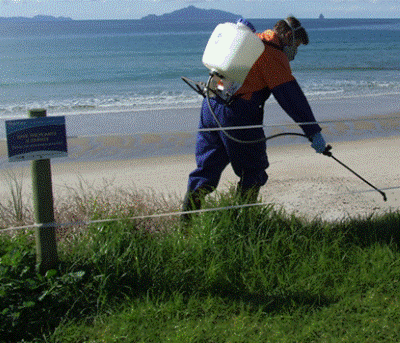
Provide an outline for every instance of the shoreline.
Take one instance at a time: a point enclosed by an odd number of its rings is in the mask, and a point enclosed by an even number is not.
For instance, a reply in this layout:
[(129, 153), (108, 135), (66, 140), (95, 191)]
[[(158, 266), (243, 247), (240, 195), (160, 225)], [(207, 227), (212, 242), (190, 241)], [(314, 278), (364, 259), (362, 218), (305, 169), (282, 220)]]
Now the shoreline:
[[(260, 192), (261, 201), (285, 208), (287, 212), (310, 218), (318, 217), (325, 220), (338, 220), (351, 216), (364, 216), (400, 209), (400, 160), (399, 156), (400, 136), (386, 137), (333, 143), (332, 154), (379, 189), (387, 189), (388, 202), (383, 202), (381, 195), (330, 158), (316, 153), (307, 143), (287, 146), (274, 146), (267, 148), (270, 166), (267, 170), (270, 179)], [(71, 188), (77, 187), (81, 183), (99, 190), (106, 184), (115, 189), (132, 189), (154, 194), (156, 196), (168, 196), (180, 202), (185, 194), (188, 174), (195, 168), (194, 154), (177, 155), (106, 161), (82, 161), (59, 163), (52, 163), (53, 194), (56, 202)], [(30, 202), (31, 192), (30, 167), (21, 167), (10, 170), (23, 181), (23, 193), (26, 200)], [(222, 176), (218, 191), (223, 191), (236, 184), (239, 180), (228, 165)], [(7, 185), (5, 171), (1, 171), (0, 176), (2, 180), (0, 191), (1, 198), (6, 199), (11, 196)]]

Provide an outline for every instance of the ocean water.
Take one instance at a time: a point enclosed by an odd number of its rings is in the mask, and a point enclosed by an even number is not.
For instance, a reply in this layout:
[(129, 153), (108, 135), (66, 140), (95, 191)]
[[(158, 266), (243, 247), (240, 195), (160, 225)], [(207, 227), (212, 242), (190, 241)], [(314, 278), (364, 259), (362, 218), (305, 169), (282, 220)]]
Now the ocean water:
[[(216, 24), (173, 24), (160, 26), (153, 23), (132, 20), (128, 21), (90, 21), (11, 23), (0, 23), (0, 118), (24, 116), (30, 108), (46, 108), (49, 114), (73, 114), (100, 113), (168, 108), (199, 107), (200, 97), (180, 80), (180, 76), (205, 81), (209, 72), (201, 63), (202, 54), (209, 37)], [(301, 22), (307, 28), (310, 38), (310, 45), (300, 47), (298, 55), (292, 65), (293, 71), (309, 100), (392, 94), (400, 94), (400, 19), (335, 19), (318, 20), (306, 19)], [(259, 31), (272, 27), (276, 20), (272, 19), (265, 20), (253, 19), (253, 23)]]

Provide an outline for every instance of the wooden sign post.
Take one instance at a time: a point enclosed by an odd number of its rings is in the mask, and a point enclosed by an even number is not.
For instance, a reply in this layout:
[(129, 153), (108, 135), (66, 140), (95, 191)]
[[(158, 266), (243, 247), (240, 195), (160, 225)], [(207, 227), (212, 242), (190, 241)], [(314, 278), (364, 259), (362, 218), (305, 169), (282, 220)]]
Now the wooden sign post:
[[(32, 184), (34, 211), (35, 215), (35, 222), (42, 225), (36, 229), (37, 264), (40, 273), (45, 274), (47, 270), (55, 269), (58, 263), (58, 258), (56, 240), (55, 227), (44, 227), (45, 224), (54, 223), (54, 208), (50, 159), (43, 159), (41, 160), (35, 160), (31, 161)], [(31, 110), (29, 114), (31, 118), (42, 117), (46, 117), (46, 110), (39, 111)]]
[(14, 120), (6, 122), (8, 152), (10, 162), (19, 161), (31, 160), (32, 186), (34, 210), (34, 215), (35, 223), (40, 224), (36, 231), (37, 261), (38, 270), (41, 274), (45, 274), (48, 270), (57, 268), (58, 262), (55, 227), (50, 224), (54, 224), (54, 209), (51, 170), (50, 158), (67, 156), (67, 151), (65, 121), (65, 117), (47, 117), (45, 109), (36, 109), (29, 111), (30, 119)]

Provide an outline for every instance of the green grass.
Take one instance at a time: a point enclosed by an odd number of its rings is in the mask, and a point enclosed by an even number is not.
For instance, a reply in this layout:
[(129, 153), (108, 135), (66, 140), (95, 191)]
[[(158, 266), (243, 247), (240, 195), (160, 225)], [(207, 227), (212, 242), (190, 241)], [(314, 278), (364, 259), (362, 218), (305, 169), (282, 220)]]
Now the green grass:
[[(355, 218), (332, 223), (306, 220), (285, 213), (270, 206), (204, 213), (196, 216), (190, 225), (183, 227), (176, 218), (123, 221), (64, 231), (59, 242), (60, 268), (41, 276), (36, 273), (34, 239), (27, 233), (0, 236), (0, 341), (13, 342), (270, 342), (400, 342), (400, 290), (400, 255), (398, 247), (400, 232), (400, 212), (365, 218)], [(136, 205), (128, 208), (100, 197), (85, 198), (85, 205), (91, 218), (110, 217), (118, 209), (116, 216), (143, 213), (143, 207), (149, 213), (161, 210), (159, 204), (151, 210), (148, 199), (141, 200), (136, 194)], [(208, 200), (208, 206), (227, 206), (235, 201), (229, 193)]]

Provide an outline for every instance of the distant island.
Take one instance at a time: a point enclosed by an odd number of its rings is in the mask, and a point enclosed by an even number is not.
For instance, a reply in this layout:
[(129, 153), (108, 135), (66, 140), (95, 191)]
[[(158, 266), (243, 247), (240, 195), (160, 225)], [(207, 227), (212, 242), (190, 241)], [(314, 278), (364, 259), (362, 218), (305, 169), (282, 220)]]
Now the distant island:
[(204, 9), (200, 9), (194, 6), (188, 6), (188, 7), (158, 16), (154, 14), (146, 16), (139, 20), (146, 21), (161, 21), (172, 22), (170, 21), (179, 22), (199, 22), (222, 21), (235, 21), (240, 17), (240, 15), (227, 12), (219, 10), (210, 9), (208, 10)]
[(3, 21), (12, 22), (25, 22), (40, 21), (44, 22), (45, 21), (71, 21), (74, 19), (67, 17), (61, 17), (63, 16), (57, 17), (45, 15), (37, 15), (33, 17), (0, 17), (0, 22), (5, 22)]

